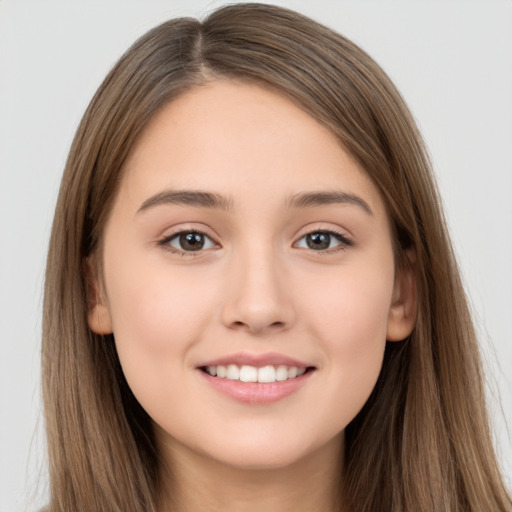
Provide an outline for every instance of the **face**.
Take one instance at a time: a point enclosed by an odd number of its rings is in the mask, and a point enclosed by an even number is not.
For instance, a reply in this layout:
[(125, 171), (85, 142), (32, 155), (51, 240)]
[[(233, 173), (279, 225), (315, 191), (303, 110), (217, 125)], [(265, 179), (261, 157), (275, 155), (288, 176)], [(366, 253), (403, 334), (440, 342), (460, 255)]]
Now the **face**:
[(169, 455), (182, 447), (221, 463), (238, 467), (282, 467), (321, 452), (325, 446), (342, 443), (344, 429), (365, 403), (379, 375), (386, 339), (397, 340), (406, 337), (412, 328), (410, 279), (395, 270), (389, 222), (381, 197), (369, 178), (329, 131), (281, 95), (257, 86), (218, 81), (191, 90), (163, 108), (150, 123), (129, 156), (117, 196), (104, 233), (102, 282), (97, 284), (97, 301), (89, 313), (90, 328), (99, 333), (113, 332), (123, 370), (134, 395), (153, 420), (160, 445)]

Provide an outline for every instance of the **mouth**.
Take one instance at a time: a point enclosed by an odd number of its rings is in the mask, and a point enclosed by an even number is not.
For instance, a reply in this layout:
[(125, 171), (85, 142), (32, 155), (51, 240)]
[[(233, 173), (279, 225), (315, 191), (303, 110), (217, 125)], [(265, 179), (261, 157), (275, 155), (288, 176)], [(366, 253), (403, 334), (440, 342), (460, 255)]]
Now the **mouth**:
[(269, 384), (286, 381), (299, 378), (308, 372), (312, 372), (315, 368), (314, 367), (279, 365), (270, 365), (260, 366), (230, 364), (226, 365), (213, 365), (203, 366), (198, 369), (212, 377), (245, 383), (258, 383)]
[(294, 395), (309, 382), (316, 372), (317, 368), (307, 363), (277, 353), (255, 354), (240, 353), (222, 358), (205, 362), (197, 368), (205, 383), (215, 390), (235, 401), (248, 404), (270, 404), (289, 396)]

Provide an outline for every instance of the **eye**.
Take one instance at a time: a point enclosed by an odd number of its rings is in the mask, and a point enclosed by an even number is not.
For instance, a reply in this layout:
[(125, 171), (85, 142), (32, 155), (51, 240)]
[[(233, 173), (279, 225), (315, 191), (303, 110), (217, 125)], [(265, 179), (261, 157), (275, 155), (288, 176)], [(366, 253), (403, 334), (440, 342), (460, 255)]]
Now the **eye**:
[(166, 246), (179, 252), (197, 252), (205, 249), (209, 249), (216, 246), (215, 242), (205, 234), (197, 231), (181, 231), (165, 238), (158, 243), (161, 245)]
[(310, 249), (317, 251), (323, 251), (332, 249), (348, 247), (353, 245), (352, 241), (340, 233), (324, 230), (319, 230), (307, 234), (300, 238), (296, 244), (296, 247)]

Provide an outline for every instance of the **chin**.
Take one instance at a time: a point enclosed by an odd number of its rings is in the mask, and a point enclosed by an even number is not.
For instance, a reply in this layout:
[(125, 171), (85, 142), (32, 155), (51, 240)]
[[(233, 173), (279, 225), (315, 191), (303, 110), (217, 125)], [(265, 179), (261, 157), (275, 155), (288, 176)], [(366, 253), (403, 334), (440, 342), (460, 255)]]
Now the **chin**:
[(302, 458), (295, 453), (272, 450), (268, 451), (260, 448), (252, 451), (243, 453), (239, 451), (225, 454), (221, 457), (214, 458), (223, 465), (242, 470), (252, 471), (277, 470), (292, 466)]
[(265, 439), (249, 436), (236, 442), (238, 440), (233, 440), (218, 445), (209, 443), (207, 450), (203, 452), (210, 459), (225, 466), (242, 470), (252, 471), (277, 470), (293, 467), (298, 464), (302, 464), (306, 459), (319, 456), (324, 457), (334, 453), (340, 454), (343, 435), (342, 433), (323, 443), (317, 438), (313, 445), (309, 439), (303, 439), (297, 435), (280, 436), (279, 438)]

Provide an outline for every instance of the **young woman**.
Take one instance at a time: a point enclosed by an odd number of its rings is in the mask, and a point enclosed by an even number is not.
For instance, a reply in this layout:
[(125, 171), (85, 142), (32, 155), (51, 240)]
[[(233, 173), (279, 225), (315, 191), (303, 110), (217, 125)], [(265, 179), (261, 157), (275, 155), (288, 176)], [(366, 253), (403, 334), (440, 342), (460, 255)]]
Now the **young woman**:
[(489, 434), (477, 343), (426, 154), (413, 119), (396, 89), (376, 63), (352, 42), (299, 14), (269, 5), (245, 4), (220, 8), (203, 21), (177, 18), (151, 30), (128, 50), (104, 81), (87, 110), (75, 138), (63, 177), (50, 244), (44, 304), (43, 380), (50, 463), (50, 511), (252, 511), (454, 511), (511, 510), (511, 503), (499, 474)]

